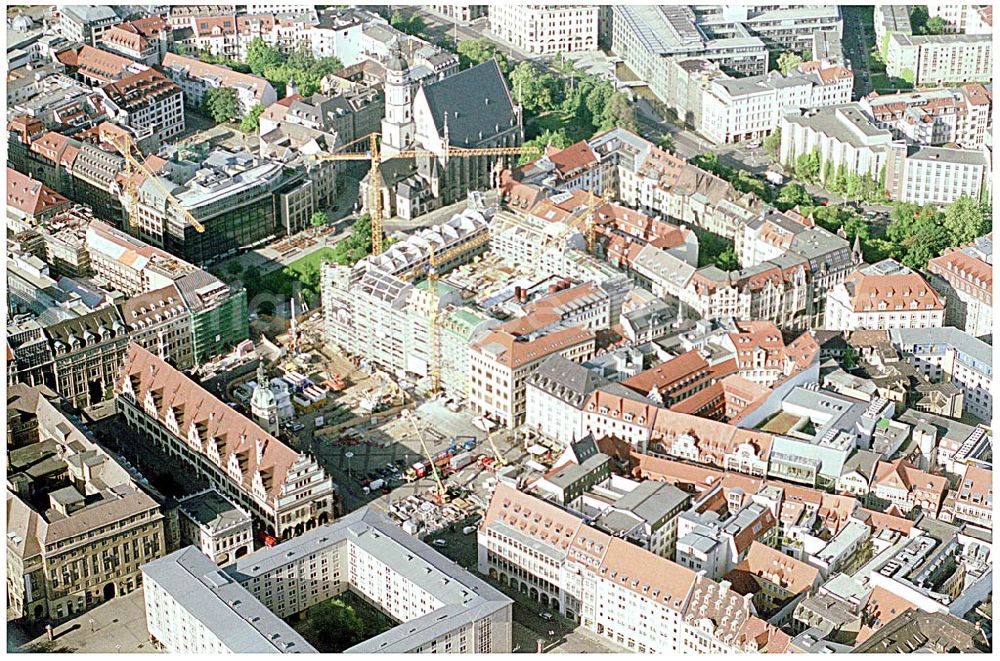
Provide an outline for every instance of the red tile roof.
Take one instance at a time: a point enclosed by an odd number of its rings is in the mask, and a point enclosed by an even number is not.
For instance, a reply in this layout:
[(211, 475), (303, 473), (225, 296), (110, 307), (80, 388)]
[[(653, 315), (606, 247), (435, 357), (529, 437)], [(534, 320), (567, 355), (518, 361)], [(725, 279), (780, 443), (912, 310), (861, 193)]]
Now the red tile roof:
[(15, 208), (29, 216), (35, 216), (60, 207), (67, 207), (71, 204), (68, 199), (51, 189), (41, 182), (19, 172), (7, 166), (7, 206)]
[(854, 312), (879, 312), (884, 302), (886, 311), (914, 310), (944, 310), (944, 301), (930, 285), (916, 272), (901, 274), (879, 275), (868, 275), (859, 270), (846, 277), (845, 284), (853, 286), (853, 291), (849, 288), (851, 302)]
[(259, 471), (264, 482), (268, 500), (273, 502), (280, 494), (289, 469), (299, 460), (299, 454), (214, 396), (163, 360), (135, 343), (130, 343), (116, 389), (119, 394), (125, 391), (127, 381), (141, 408), (149, 395), (153, 396), (158, 420), (163, 421), (169, 410), (176, 416), (180, 435), (187, 439), (194, 425), (199, 437), (199, 452), (211, 458), (217, 449), (220, 469), (228, 476), (229, 457), (233, 455), (240, 461), (244, 477), (240, 488), (250, 493), (253, 476)]

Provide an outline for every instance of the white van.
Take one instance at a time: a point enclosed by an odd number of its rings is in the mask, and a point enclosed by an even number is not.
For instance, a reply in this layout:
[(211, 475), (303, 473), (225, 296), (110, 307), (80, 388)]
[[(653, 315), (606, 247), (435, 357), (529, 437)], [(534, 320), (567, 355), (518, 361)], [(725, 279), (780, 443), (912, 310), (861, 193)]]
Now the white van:
[(470, 526), (465, 526), (462, 531), (464, 535), (468, 535), (473, 533), (477, 530), (476, 526), (472, 525), (468, 525)]

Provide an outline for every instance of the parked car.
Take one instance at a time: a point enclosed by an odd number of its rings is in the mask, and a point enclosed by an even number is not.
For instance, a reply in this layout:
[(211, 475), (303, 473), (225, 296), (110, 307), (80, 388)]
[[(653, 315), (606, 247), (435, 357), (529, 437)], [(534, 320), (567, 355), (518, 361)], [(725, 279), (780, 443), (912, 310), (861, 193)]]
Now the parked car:
[(443, 539), (436, 539), (431, 542), (434, 546), (441, 547), (446, 547), (447, 545), (447, 541)]
[(552, 614), (544, 611), (539, 613), (539, 617), (540, 617), (544, 620), (548, 621), (552, 621), (554, 619)]
[(462, 530), (463, 534), (467, 535), (475, 532), (477, 528), (473, 525), (468, 525), (470, 526), (465, 526)]

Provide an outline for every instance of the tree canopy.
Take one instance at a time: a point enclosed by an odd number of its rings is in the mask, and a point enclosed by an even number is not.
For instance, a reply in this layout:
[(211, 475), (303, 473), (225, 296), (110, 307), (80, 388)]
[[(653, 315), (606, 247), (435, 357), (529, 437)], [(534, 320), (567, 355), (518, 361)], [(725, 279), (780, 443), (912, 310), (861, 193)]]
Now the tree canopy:
[(780, 72), (785, 75), (803, 63), (803, 58), (797, 53), (787, 51), (780, 54), (777, 59), (777, 66)]
[(238, 117), (240, 112), (237, 94), (235, 90), (228, 87), (222, 87), (218, 88), (211, 88), (205, 94), (202, 102), (204, 111), (213, 119), (217, 122), (228, 122), (233, 120)]
[(240, 130), (246, 133), (256, 133), (259, 129), (259, 118), (265, 109), (263, 105), (257, 102), (244, 116), (241, 121)]
[(343, 239), (334, 246), (332, 259), (336, 264), (351, 266), (371, 253), (372, 249), (371, 230), (371, 220), (369, 215), (365, 214), (355, 221), (352, 228), (351, 234)]
[(278, 49), (268, 45), (260, 38), (256, 36), (248, 46), (247, 63), (251, 72), (266, 79), (274, 85), (279, 96), (283, 96), (287, 83), (291, 81), (295, 82), (301, 95), (308, 97), (320, 90), (322, 78), (343, 68), (342, 62), (336, 57), (330, 56), (317, 59), (308, 45), (302, 44), (286, 56)]
[(498, 48), (495, 43), (485, 38), (460, 41), (457, 48), (460, 64), (463, 69), (480, 64), (492, 58), (496, 58), (501, 72), (506, 73), (509, 69), (506, 56)]
[(418, 15), (414, 13), (407, 16), (400, 9), (395, 9), (390, 17), (390, 25), (395, 28), (407, 34), (417, 36), (422, 35), (426, 27), (425, 21)]

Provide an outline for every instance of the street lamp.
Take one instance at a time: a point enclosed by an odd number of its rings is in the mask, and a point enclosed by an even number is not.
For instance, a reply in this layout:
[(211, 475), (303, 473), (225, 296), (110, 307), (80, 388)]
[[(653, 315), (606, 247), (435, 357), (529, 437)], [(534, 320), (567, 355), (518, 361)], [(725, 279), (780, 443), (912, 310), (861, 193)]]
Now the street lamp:
[(351, 476), (351, 459), (353, 458), (354, 454), (353, 452), (347, 451), (344, 456), (347, 460), (348, 464), (347, 472), (349, 477)]
[(89, 618), (88, 622), (89, 622), (91, 634), (95, 632), (95, 621), (93, 618)]

